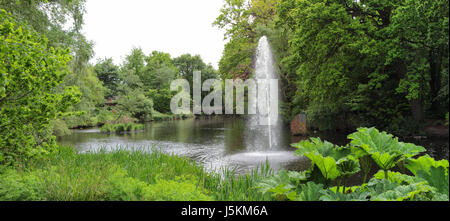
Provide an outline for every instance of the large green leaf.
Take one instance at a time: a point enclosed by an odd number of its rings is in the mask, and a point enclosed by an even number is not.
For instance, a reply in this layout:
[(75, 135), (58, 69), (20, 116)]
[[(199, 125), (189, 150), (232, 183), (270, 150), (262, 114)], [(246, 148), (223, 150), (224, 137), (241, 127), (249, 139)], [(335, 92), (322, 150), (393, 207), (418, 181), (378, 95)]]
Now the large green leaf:
[(395, 201), (430, 200), (430, 197), (435, 193), (433, 188), (425, 182), (417, 182), (409, 184), (403, 185), (396, 182), (391, 182), (385, 179), (372, 179), (368, 184), (365, 191), (370, 192), (370, 201)]
[(358, 161), (352, 157), (350, 156), (351, 157), (343, 158), (337, 161), (337, 168), (341, 176), (346, 177), (350, 176), (359, 172), (360, 170), (360, 166)]
[[(420, 179), (416, 177), (403, 174), (398, 172), (388, 171), (388, 176), (387, 180), (390, 182), (400, 184), (398, 185), (406, 184), (410, 184), (420, 182)], [(385, 176), (386, 175), (384, 171), (380, 170), (375, 174), (374, 175), (373, 179), (380, 180), (386, 179)]]
[(370, 192), (362, 191), (361, 191), (359, 187), (355, 187), (351, 193), (349, 193), (343, 194), (342, 192), (338, 191), (336, 191), (333, 189), (322, 190), (321, 192), (322, 196), (320, 198), (321, 201), (368, 201), (369, 195), (370, 197)]
[(298, 184), (304, 182), (308, 180), (310, 176), (310, 171), (303, 171), (299, 172), (295, 171), (289, 171), (288, 174), (289, 180), (290, 178), (291, 183), (296, 184)]
[(441, 166), (447, 169), (448, 171), (449, 163), (447, 160), (436, 161), (428, 155), (424, 155), (426, 156), (422, 156), (417, 159), (408, 159), (407, 161), (406, 168), (407, 168), (415, 175), (417, 175), (417, 172), (421, 170), (427, 172), (429, 171), (431, 167), (436, 167), (436, 168)]
[(423, 183), (417, 183), (406, 185), (401, 185), (396, 187), (391, 190), (388, 190), (378, 195), (373, 196), (371, 199), (373, 201), (411, 201), (423, 197), (422, 194), (423, 195), (432, 191), (431, 187), (422, 182)]
[(334, 147), (334, 144), (330, 143), (331, 142), (325, 141), (324, 142), (319, 138), (310, 138), (310, 142), (309, 140), (304, 140), (297, 143), (292, 144), (290, 145), (296, 148), (297, 148), (296, 154), (300, 156), (302, 156), (307, 153), (314, 152), (320, 153), (321, 155), (326, 156), (330, 156), (332, 151)]
[(351, 154), (351, 149), (347, 147), (340, 147), (333, 144), (327, 141), (323, 141), (319, 138), (312, 138), (309, 140), (305, 140), (295, 144), (292, 144), (292, 146), (297, 148), (296, 154), (299, 155), (308, 157), (311, 161), (313, 165), (313, 168), (316, 167), (320, 170), (323, 176), (327, 180), (333, 180), (341, 176), (347, 176), (355, 173), (359, 171), (359, 165), (356, 160), (351, 160), (346, 158)]
[[(384, 170), (387, 170), (395, 166), (397, 162), (403, 159), (412, 157), (422, 152), (427, 151), (423, 147), (408, 143), (399, 142), (398, 138), (394, 138), (392, 134), (388, 134), (385, 132), (380, 132), (375, 128), (359, 128), (357, 132), (349, 135), (348, 138), (351, 139), (351, 143), (354, 147), (358, 148), (366, 153), (371, 156), (374, 161)], [(359, 155), (363, 155), (363, 153), (359, 152)], [(358, 152), (354, 150), (353, 152)]]
[(305, 140), (298, 143), (292, 144), (290, 145), (297, 148), (296, 153), (295, 151), (296, 155), (303, 156), (308, 153), (314, 152), (319, 154), (325, 157), (333, 157), (336, 161), (349, 155), (351, 152), (350, 148), (344, 147), (335, 146), (335, 145), (327, 141), (323, 141), (319, 138), (310, 138), (310, 142), (309, 140)]
[(325, 179), (329, 180), (333, 180), (340, 176), (340, 173), (337, 167), (337, 163), (333, 157), (325, 157), (320, 154), (317, 154), (313, 152), (309, 152), (311, 153), (306, 153), (305, 156), (309, 158), (313, 163), (314, 165), (318, 167)]
[(431, 167), (428, 172), (426, 172), (422, 170), (417, 171), (417, 176), (425, 180), (432, 186), (436, 188), (438, 192), (444, 194), (449, 195), (449, 177), (447, 172), (446, 174), (446, 170), (444, 167), (440, 166), (438, 167)]
[(289, 175), (287, 171), (282, 170), (280, 171), (279, 171), (277, 175), (270, 177), (266, 178), (257, 185), (257, 188), (260, 188), (260, 192), (264, 194), (269, 193), (274, 199), (278, 201), (291, 200), (295, 200), (297, 196), (295, 191), (292, 191), (297, 187), (294, 185), (292, 185)]
[(300, 201), (318, 201), (320, 198), (322, 194), (319, 192), (324, 188), (322, 184), (317, 184), (313, 182), (309, 182), (306, 184), (302, 184), (300, 188), (301, 188), (301, 192), (298, 195), (297, 200)]

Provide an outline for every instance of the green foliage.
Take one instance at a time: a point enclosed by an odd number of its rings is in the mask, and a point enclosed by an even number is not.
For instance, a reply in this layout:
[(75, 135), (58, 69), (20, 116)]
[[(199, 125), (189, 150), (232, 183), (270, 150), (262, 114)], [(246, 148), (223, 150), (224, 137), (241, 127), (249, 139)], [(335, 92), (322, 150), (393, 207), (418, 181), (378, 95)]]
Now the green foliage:
[(297, 148), (296, 155), (304, 156), (308, 157), (312, 161), (313, 167), (316, 166), (320, 170), (324, 178), (331, 181), (339, 177), (347, 177), (356, 173), (360, 171), (359, 164), (351, 155), (351, 149), (344, 147), (335, 147), (335, 145), (326, 141), (322, 142), (320, 138), (311, 138), (311, 141), (305, 140), (298, 143), (291, 145)]
[(51, 121), (52, 130), (54, 135), (57, 136), (61, 136), (70, 135), (71, 133), (70, 128), (69, 130), (68, 126), (65, 121), (64, 121), (60, 119), (56, 119), (56, 120)]
[[(180, 56), (176, 58), (175, 57), (173, 62), (178, 69), (180, 73), (180, 77), (181, 77), (187, 80), (191, 86), (192, 88), (193, 82), (193, 77), (194, 71), (200, 71), (201, 73), (201, 82), (202, 82), (208, 79), (217, 79), (217, 74), (214, 68), (209, 64), (205, 64), (200, 55), (196, 55), (184, 54)], [(192, 94), (193, 93), (191, 89), (191, 96)]]
[(5, 11), (0, 10), (0, 38), (2, 43), (0, 47), (0, 144), (0, 164), (12, 164), (18, 160), (26, 160), (47, 153), (56, 144), (48, 129), (50, 121), (66, 111), (70, 105), (79, 101), (79, 91), (74, 87), (67, 87), (58, 93), (53, 89), (62, 82), (67, 73), (66, 65), (70, 60), (70, 50), (50, 47), (47, 39), (24, 26), (19, 24)]
[(449, 163), (447, 160), (443, 160), (437, 161), (432, 158), (428, 155), (420, 157), (416, 159), (408, 159), (406, 166), (412, 173), (421, 179), (426, 180), (428, 184), (436, 188), (439, 193), (444, 194), (448, 197), (449, 195), (449, 180), (448, 173)]
[(28, 174), (25, 176), (16, 172), (15, 170), (10, 169), (5, 172), (0, 174), (0, 199), (4, 201), (33, 201), (44, 200), (43, 195), (44, 190), (45, 192), (45, 187), (42, 183), (39, 175), (39, 171), (32, 173)]
[(17, 168), (0, 170), (0, 200), (12, 200), (84, 201), (122, 200), (175, 201), (244, 200), (262, 200), (266, 199), (253, 188), (257, 181), (269, 174), (269, 168), (265, 167), (244, 176), (236, 177), (233, 171), (224, 170), (222, 175), (206, 172), (203, 167), (186, 158), (165, 154), (155, 149), (147, 152), (144, 148), (131, 151), (119, 150), (108, 152), (101, 150), (97, 152), (80, 154), (76, 152), (71, 148), (62, 148), (44, 158), (32, 162), (30, 169), (24, 170)]
[(420, 125), (427, 113), (441, 116), (448, 111), (448, 34), (448, 0), (433, 1), (403, 0), (393, 2), (376, 0), (358, 1), (324, 0), (242, 1), (226, 0), (214, 25), (225, 30), (225, 38), (230, 40), (225, 47), (219, 66), (219, 71), (222, 77), (233, 78), (246, 78), (251, 77), (254, 52), (258, 38), (265, 34), (271, 41), (279, 67), (279, 71), (283, 94), (287, 102), (283, 114), (289, 122), (295, 114), (307, 113), (311, 125), (322, 130), (338, 128), (347, 129), (363, 126), (374, 125), (380, 128), (388, 128), (394, 119), (414, 119), (403, 123), (411, 124), (406, 129), (394, 128), (392, 132), (408, 134), (417, 130), (413, 125)]
[(10, 12), (20, 23), (28, 23), (28, 26), (37, 32), (47, 36), (48, 39), (51, 46), (56, 47), (57, 45), (67, 47), (73, 47), (79, 39), (75, 36), (79, 36), (84, 20), (83, 15), (85, 12), (85, 0), (62, 0), (54, 1), (44, 0), (22, 1), (24, 0), (14, 1), (2, 0), (0, 3), (0, 8)]
[(170, 107), (170, 103), (173, 96), (172, 91), (171, 93), (170, 88), (166, 88), (159, 90), (159, 91), (155, 89), (150, 89), (148, 93), (148, 97), (152, 99), (154, 103), (154, 110), (155, 110), (161, 113), (169, 113), (171, 112)]
[(322, 184), (317, 184), (313, 182), (308, 182), (308, 183), (300, 185), (300, 191), (301, 191), (298, 195), (297, 199), (295, 200), (302, 201), (318, 201), (322, 195), (321, 192), (323, 189), (324, 188)]
[(330, 157), (325, 157), (320, 154), (317, 154), (313, 152), (313, 153), (304, 154), (314, 163), (314, 165), (318, 167), (322, 173), (322, 174), (326, 180), (334, 180), (340, 176), (340, 174), (337, 168), (337, 164), (334, 158)]
[(364, 152), (365, 154), (370, 155), (379, 167), (386, 171), (394, 167), (398, 162), (407, 158), (410, 158), (422, 152), (425, 152), (425, 148), (409, 143), (398, 142), (398, 138), (393, 138), (393, 135), (382, 132), (381, 133), (375, 128), (359, 128), (358, 131), (348, 136), (354, 148)]
[(369, 196), (369, 192), (359, 191), (359, 186), (350, 193), (345, 194), (341, 192), (334, 191), (330, 189), (320, 191), (320, 195), (321, 195), (319, 199), (322, 201), (368, 201)]
[(432, 193), (432, 188), (423, 182), (409, 184), (405, 185), (401, 185), (396, 183), (392, 183), (385, 179), (381, 180), (373, 180), (369, 182), (366, 191), (370, 192), (372, 202), (373, 201), (406, 201), (421, 200), (425, 200), (429, 197), (427, 195)]
[(226, 0), (220, 12), (213, 25), (225, 30), (225, 39), (229, 39), (229, 41), (225, 46), (222, 58), (219, 63), (219, 73), (223, 79), (234, 79), (239, 78), (245, 80), (252, 76), (253, 69), (255, 48), (258, 41), (258, 37), (262, 36), (257, 27), (267, 26), (276, 15), (275, 6), (280, 0), (254, 0), (250, 1), (238, 0)]
[(107, 200), (114, 201), (209, 201), (213, 199), (209, 196), (205, 195), (196, 185), (195, 181), (186, 181), (177, 177), (175, 180), (159, 180), (154, 184), (149, 185), (147, 183), (127, 176), (127, 171), (123, 170), (118, 170), (113, 174), (109, 180), (108, 195)]
[(209, 196), (202, 192), (200, 188), (198, 188), (196, 181), (191, 180), (169, 181), (165, 180), (161, 180), (154, 184), (150, 186), (150, 191), (146, 193), (146, 199), (153, 201), (212, 201), (213, 197)]
[(99, 60), (97, 63), (94, 67), (94, 71), (96, 74), (98, 78), (108, 90), (105, 97), (108, 99), (113, 98), (118, 95), (118, 87), (120, 82), (119, 69), (113, 62), (111, 58), (107, 58), (109, 59)]
[[(105, 96), (107, 89), (103, 86), (101, 81), (97, 77), (92, 67), (86, 64), (72, 64), (72, 70), (65, 79), (60, 88), (76, 85), (82, 93), (81, 101), (69, 110), (76, 113), (62, 118), (70, 128), (80, 127), (90, 127), (95, 126), (105, 122), (98, 122), (97, 116), (99, 111), (104, 104), (105, 100)], [(88, 58), (83, 58), (87, 64), (90, 55), (87, 54)]]
[(425, 171), (421, 170), (417, 172), (417, 176), (427, 181), (429, 185), (430, 185), (436, 188), (439, 193), (447, 195), (448, 198), (449, 194), (449, 182), (448, 167), (446, 168), (445, 168), (441, 166), (437, 167), (431, 167), (429, 171)]
[(110, 124), (109, 123), (104, 125), (103, 125), (100, 130), (101, 132), (108, 133), (115, 133), (132, 132), (137, 131), (144, 130), (145, 126), (141, 124), (128, 123)]
[(418, 179), (418, 177), (411, 176), (397, 172), (389, 171), (388, 174), (388, 178), (385, 177), (385, 174), (386, 175), (384, 171), (381, 170), (377, 172), (372, 179), (373, 180), (381, 180), (385, 179), (392, 183), (396, 183), (400, 185), (405, 184), (410, 184), (415, 183), (420, 181), (420, 179)]
[(258, 187), (263, 194), (269, 193), (276, 201), (295, 200), (297, 197), (297, 193), (294, 191), (295, 185), (292, 184), (290, 175), (300, 179), (305, 179), (306, 177), (304, 173), (301, 177), (298, 177), (299, 174), (290, 174), (286, 171), (282, 170), (275, 176), (273, 176), (264, 180), (258, 184)]
[(117, 106), (121, 111), (120, 115), (127, 115), (132, 117), (138, 119), (143, 122), (149, 121), (152, 119), (153, 101), (145, 96), (143, 92), (138, 89), (134, 90), (126, 90), (126, 92), (120, 96), (117, 102)]
[(434, 168), (442, 167), (448, 169), (449, 165), (449, 163), (447, 160), (443, 160), (437, 161), (429, 156), (430, 155), (426, 155), (420, 157), (416, 159), (408, 159), (407, 161), (406, 168), (410, 170), (414, 175), (417, 175), (418, 171), (422, 170), (428, 173), (431, 167), (436, 167)]
[[(308, 157), (312, 163), (310, 169), (302, 172), (293, 172), (281, 171), (277, 174), (264, 179), (258, 183), (261, 192), (266, 195), (270, 195), (274, 200), (339, 201), (443, 201), (448, 200), (448, 160), (435, 161), (427, 155), (415, 159), (411, 158), (425, 150), (424, 148), (400, 142), (391, 135), (373, 128), (359, 128), (358, 132), (348, 135), (352, 146), (340, 147), (318, 138), (313, 138), (291, 145), (297, 148), (296, 154)], [(361, 186), (346, 187), (346, 182), (349, 177), (359, 172), (363, 168), (364, 179)], [(406, 167), (415, 175), (412, 176), (398, 172), (388, 171), (400, 161), (406, 162)], [(366, 179), (370, 171), (371, 157), (383, 169), (378, 172), (366, 183)]]

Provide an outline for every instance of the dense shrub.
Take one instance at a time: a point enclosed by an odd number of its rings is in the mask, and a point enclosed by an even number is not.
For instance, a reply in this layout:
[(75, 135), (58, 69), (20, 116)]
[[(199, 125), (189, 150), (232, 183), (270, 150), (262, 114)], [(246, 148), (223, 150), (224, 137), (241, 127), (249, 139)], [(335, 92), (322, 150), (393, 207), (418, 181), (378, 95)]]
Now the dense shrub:
[(45, 154), (56, 145), (49, 126), (51, 121), (63, 112), (67, 111), (70, 105), (79, 101), (80, 94), (77, 88), (67, 87), (60, 93), (55, 92), (54, 88), (62, 82), (67, 73), (66, 65), (71, 59), (69, 49), (51, 48), (47, 39), (33, 31), (26, 25), (19, 24), (8, 13), (1, 9), (0, 16), (0, 61), (0, 164), (14, 164), (20, 161), (25, 162), (29, 159)]
[(43, 171), (38, 171), (27, 173), (20, 173), (15, 170), (10, 169), (4, 173), (0, 174), (0, 200), (9, 201), (28, 201), (45, 200), (44, 193), (45, 189), (45, 185), (42, 181), (43, 177), (41, 175)]
[(68, 126), (65, 121), (64, 121), (60, 119), (55, 119), (57, 120), (53, 120), (51, 123), (53, 133), (55, 136), (59, 136), (70, 135), (71, 133), (70, 128), (69, 130)]

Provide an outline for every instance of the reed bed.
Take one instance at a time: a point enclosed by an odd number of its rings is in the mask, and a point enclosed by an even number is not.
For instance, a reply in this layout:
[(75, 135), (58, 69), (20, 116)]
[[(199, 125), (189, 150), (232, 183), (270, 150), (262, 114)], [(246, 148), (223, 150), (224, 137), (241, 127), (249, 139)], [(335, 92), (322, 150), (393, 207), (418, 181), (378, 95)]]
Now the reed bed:
[[(263, 177), (271, 175), (273, 171), (267, 163), (244, 175), (238, 175), (233, 169), (221, 168), (219, 172), (209, 172), (201, 165), (185, 157), (164, 153), (160, 150), (155, 148), (135, 148), (131, 149), (124, 147), (109, 151), (105, 149), (87, 153), (79, 153), (69, 147), (64, 147), (42, 159), (32, 162), (30, 167), (25, 170), (17, 169), (0, 172), (0, 199), (7, 200), (42, 200), (65, 201), (86, 201), (125, 200), (140, 201), (138, 200), (193, 201), (215, 200), (220, 201), (251, 201), (270, 200), (270, 198), (261, 194), (255, 186)], [(17, 185), (22, 185), (22, 190), (17, 190)]]

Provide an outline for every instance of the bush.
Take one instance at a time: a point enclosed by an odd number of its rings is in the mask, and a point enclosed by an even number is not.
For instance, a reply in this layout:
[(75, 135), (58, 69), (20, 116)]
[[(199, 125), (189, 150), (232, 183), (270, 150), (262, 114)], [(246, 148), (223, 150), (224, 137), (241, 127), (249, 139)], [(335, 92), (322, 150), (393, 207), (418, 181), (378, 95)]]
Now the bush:
[(198, 184), (191, 180), (185, 181), (181, 180), (177, 181), (171, 180), (160, 180), (155, 184), (150, 186), (148, 190), (145, 195), (146, 200), (157, 201), (212, 201), (213, 198), (204, 194)]
[(0, 201), (34, 201), (45, 200), (44, 192), (45, 190), (45, 186), (42, 181), (41, 171), (34, 172), (28, 173), (21, 173), (15, 170), (11, 170), (11, 169), (0, 175)]
[(98, 114), (97, 119), (97, 124), (105, 124), (110, 121), (114, 119), (114, 116), (112, 112), (102, 109), (101, 109)]
[(209, 201), (213, 199), (209, 196), (205, 195), (194, 181), (188, 181), (178, 178), (175, 180), (158, 180), (155, 184), (151, 184), (129, 177), (126, 171), (122, 169), (118, 169), (108, 180), (110, 186), (108, 190), (108, 200), (115, 201)]
[(71, 133), (70, 128), (69, 130), (68, 126), (65, 121), (60, 119), (57, 119), (51, 122), (52, 127), (53, 135), (57, 136), (61, 136), (70, 135)]
[(0, 9), (0, 54), (0, 160), (0, 164), (13, 165), (19, 162), (26, 162), (32, 158), (44, 155), (53, 149), (56, 145), (55, 140), (51, 133), (50, 121), (54, 119), (63, 112), (67, 111), (70, 105), (78, 102), (81, 95), (77, 87), (66, 87), (62, 93), (55, 92), (55, 87), (61, 84), (67, 74), (67, 64), (70, 60), (70, 50), (51, 47), (47, 39), (32, 30), (26, 25), (18, 24), (12, 16), (2, 9)]
[(154, 103), (154, 110), (155, 110), (162, 113), (169, 113), (171, 112), (170, 107), (171, 100), (173, 96), (171, 91), (169, 89), (165, 88), (164, 89), (158, 90), (154, 89), (149, 90), (148, 95), (153, 101)]
[(128, 115), (141, 121), (142, 122), (150, 121), (152, 116), (151, 116), (153, 108), (153, 101), (145, 96), (140, 90), (131, 90), (124, 94), (119, 97), (117, 106), (124, 115)]

